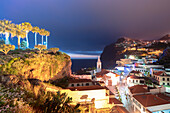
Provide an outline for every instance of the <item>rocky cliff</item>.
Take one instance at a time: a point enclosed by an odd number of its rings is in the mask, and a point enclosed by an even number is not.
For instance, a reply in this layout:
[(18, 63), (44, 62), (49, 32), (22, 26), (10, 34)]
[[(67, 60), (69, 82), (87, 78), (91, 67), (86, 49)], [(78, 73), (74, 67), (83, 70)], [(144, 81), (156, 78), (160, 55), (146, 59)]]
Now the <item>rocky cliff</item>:
[(44, 53), (39, 54), (36, 52), (20, 52), (16, 54), (16, 52), (12, 52), (8, 55), (0, 55), (0, 70), (2, 75), (8, 74), (12, 74), (18, 76), (18, 77), (22, 77), (26, 79), (38, 79), (42, 81), (54, 80), (66, 76), (70, 76), (71, 74), (71, 62), (70, 57), (66, 54), (61, 52), (57, 52), (56, 54), (51, 53), (47, 51)]

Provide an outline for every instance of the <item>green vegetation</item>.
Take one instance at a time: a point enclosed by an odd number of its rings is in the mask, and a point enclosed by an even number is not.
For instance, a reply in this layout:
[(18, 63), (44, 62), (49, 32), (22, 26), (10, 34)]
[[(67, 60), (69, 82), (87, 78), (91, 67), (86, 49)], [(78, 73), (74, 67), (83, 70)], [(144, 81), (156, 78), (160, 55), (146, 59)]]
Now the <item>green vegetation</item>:
[(46, 46), (44, 45), (35, 45), (34, 48), (39, 50), (39, 52), (40, 54), (42, 50), (46, 49)]
[[(25, 52), (28, 50), (23, 50), (19, 52), (18, 50), (14, 50), (16, 51), (12, 51), (11, 54), (7, 55), (1, 55), (0, 58), (1, 59), (0, 62), (1, 63), (0, 67), (1, 75), (8, 74), (13, 74), (18, 76), (22, 76), (26, 78), (34, 78), (39, 79), (43, 81), (45, 80), (47, 81), (52, 78), (54, 77), (55, 79), (60, 78), (62, 78), (68, 74), (70, 70), (67, 70), (63, 71), (64, 68), (68, 68), (69, 64), (71, 62), (70, 58), (67, 54), (60, 52), (59, 53), (54, 55), (46, 53), (38, 54), (32, 51), (33, 52)], [(63, 75), (64, 74), (66, 75)]]
[(10, 44), (2, 44), (4, 45), (0, 45), (0, 51), (3, 52), (6, 56), (7, 54), (10, 50), (14, 50), (15, 48), (15, 46)]
[[(61, 112), (68, 113), (74, 113), (77, 111), (78, 111), (79, 104), (72, 106), (69, 104), (72, 102), (72, 98), (67, 96), (67, 94), (66, 93), (62, 93), (59, 91), (58, 91), (55, 93), (49, 92), (45, 92), (45, 89), (41, 88), (40, 87), (36, 96), (34, 90), (35, 89), (37, 88), (29, 89), (27, 89), (28, 87), (31, 88), (29, 85), (29, 82), (23, 82), (26, 86), (22, 87), (18, 86), (15, 86), (15, 88), (10, 87), (6, 87), (0, 84), (0, 113), (10, 113), (14, 112), (21, 113), (63, 113)], [(38, 85), (37, 87), (39, 87)]]
[(55, 54), (57, 54), (55, 53), (59, 51), (59, 48), (50, 48), (51, 51)]
[(27, 42), (23, 40), (21, 43), (21, 47), (25, 49), (27, 46)]
[(72, 78), (66, 76), (62, 78), (54, 81), (50, 81), (50, 83), (54, 85), (59, 87), (64, 88), (68, 87), (68, 83), (69, 85), (68, 80)]

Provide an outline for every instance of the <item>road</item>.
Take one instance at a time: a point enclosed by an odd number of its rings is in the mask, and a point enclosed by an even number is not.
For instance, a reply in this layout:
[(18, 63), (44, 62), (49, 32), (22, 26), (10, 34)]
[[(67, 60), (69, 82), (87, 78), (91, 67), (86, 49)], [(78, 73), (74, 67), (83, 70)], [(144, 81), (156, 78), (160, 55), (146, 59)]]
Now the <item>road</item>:
[[(119, 83), (117, 86), (119, 92), (122, 100), (122, 102), (124, 106), (130, 113), (134, 113), (132, 106), (132, 103), (128, 95), (127, 97), (126, 95), (128, 92), (128, 86), (123, 83)], [(110, 91), (115, 94), (115, 98), (119, 99), (118, 94), (118, 92), (116, 90), (116, 86), (107, 86)]]

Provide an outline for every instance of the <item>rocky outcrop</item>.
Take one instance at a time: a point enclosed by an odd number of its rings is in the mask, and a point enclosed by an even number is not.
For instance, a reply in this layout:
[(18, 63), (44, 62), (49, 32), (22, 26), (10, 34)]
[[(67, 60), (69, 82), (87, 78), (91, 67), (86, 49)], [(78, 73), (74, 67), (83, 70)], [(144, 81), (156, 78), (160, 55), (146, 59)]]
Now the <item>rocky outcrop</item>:
[(59, 78), (63, 78), (65, 76), (70, 76), (71, 74), (71, 62), (70, 58), (67, 54), (59, 52), (55, 54), (51, 53), (46, 53), (38, 54), (33, 52), (33, 53), (15, 54), (5, 55), (1, 55), (0, 57), (1, 61), (0, 70), (2, 75), (9, 74), (16, 75), (17, 77), (21, 77), (25, 79), (38, 79), (42, 81), (54, 80)]
[(118, 55), (119, 51), (121, 51), (125, 48), (120, 47), (116, 47), (116, 45), (115, 44), (111, 44), (107, 46), (104, 48), (102, 55), (101, 53), (101, 55), (102, 67), (106, 69), (111, 69), (117, 64), (115, 63), (117, 59), (118, 61), (119, 59), (125, 57), (123, 55), (119, 54)]

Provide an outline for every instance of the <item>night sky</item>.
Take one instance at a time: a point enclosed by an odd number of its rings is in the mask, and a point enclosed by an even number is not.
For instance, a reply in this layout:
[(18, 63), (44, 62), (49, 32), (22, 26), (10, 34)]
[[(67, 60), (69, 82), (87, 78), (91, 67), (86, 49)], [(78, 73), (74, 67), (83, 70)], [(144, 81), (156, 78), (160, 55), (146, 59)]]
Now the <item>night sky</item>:
[[(68, 53), (87, 54), (99, 54), (103, 49), (107, 45), (115, 41), (122, 36), (124, 36), (139, 39), (156, 39), (160, 38), (166, 34), (170, 32), (170, 0), (108, 0), (1, 0), (0, 5), (0, 19), (8, 19), (18, 24), (26, 21), (30, 22), (33, 26), (37, 26), (41, 28), (44, 28), (52, 33), (49, 38), (49, 47), (59, 47), (59, 49)], [(29, 33), (31, 47), (33, 47), (34, 37), (33, 33)], [(17, 37), (12, 40), (17, 41)], [(39, 35), (39, 43), (41, 37)]]

